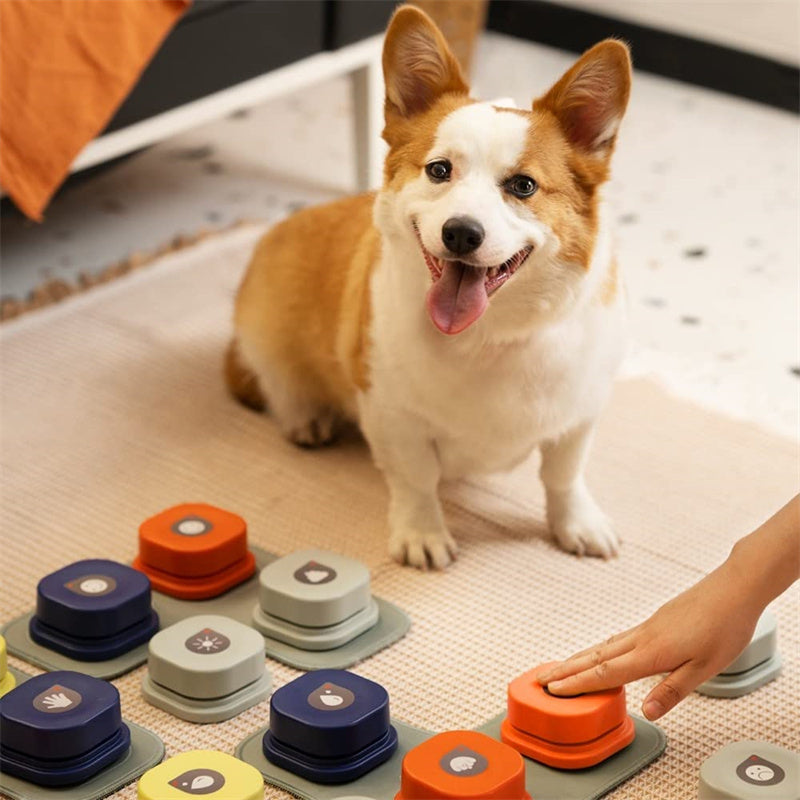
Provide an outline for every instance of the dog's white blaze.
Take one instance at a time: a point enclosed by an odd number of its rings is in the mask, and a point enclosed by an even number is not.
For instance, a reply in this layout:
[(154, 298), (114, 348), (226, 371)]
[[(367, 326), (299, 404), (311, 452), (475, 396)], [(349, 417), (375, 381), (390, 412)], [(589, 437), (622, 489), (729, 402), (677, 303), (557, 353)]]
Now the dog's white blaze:
[(457, 173), (465, 171), (470, 175), (479, 173), (496, 179), (507, 176), (508, 171), (519, 161), (525, 149), (529, 123), (526, 118), (508, 111), (500, 111), (488, 104), (479, 103), (460, 108), (447, 116), (440, 124), (430, 156), (434, 159), (439, 154), (452, 160)]

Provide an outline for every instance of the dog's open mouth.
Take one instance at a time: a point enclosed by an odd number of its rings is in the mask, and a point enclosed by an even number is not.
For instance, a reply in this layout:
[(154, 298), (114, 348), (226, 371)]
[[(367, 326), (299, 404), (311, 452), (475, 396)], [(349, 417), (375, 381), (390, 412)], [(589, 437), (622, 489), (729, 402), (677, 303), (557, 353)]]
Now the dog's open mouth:
[(515, 253), (500, 265), (491, 267), (477, 267), (458, 260), (439, 259), (424, 248), (418, 228), (414, 225), (416, 236), (433, 281), (426, 297), (426, 307), (435, 326), (444, 333), (453, 335), (465, 330), (483, 314), (488, 305), (488, 298), (518, 270), (533, 250), (533, 246), (527, 246)]

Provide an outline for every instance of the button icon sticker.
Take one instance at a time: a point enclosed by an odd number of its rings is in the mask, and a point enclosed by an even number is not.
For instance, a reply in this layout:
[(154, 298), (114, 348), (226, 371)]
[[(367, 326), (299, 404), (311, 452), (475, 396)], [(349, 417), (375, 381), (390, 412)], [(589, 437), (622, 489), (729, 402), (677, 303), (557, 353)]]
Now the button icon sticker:
[(742, 780), (752, 785), (765, 786), (779, 784), (785, 777), (785, 771), (779, 765), (762, 758), (754, 754), (738, 765), (736, 771), (737, 776)]
[(228, 649), (231, 643), (230, 639), (226, 636), (210, 628), (205, 628), (185, 641), (185, 646), (190, 652), (204, 654), (213, 654), (222, 652)]
[(45, 713), (62, 713), (73, 709), (80, 705), (82, 698), (78, 692), (63, 686), (56, 684), (37, 695), (33, 701), (34, 708)]
[(331, 582), (337, 577), (337, 573), (333, 568), (318, 562), (312, 560), (299, 568), (294, 573), (294, 578), (302, 583), (314, 585), (319, 585)]
[(204, 518), (197, 516), (186, 516), (175, 522), (171, 526), (172, 531), (178, 534), (186, 536), (196, 536), (206, 534), (214, 528), (213, 524)]
[(308, 695), (307, 701), (311, 706), (320, 710), (339, 710), (344, 709), (352, 705), (355, 700), (355, 696), (353, 692), (345, 688), (332, 683), (326, 683)]
[(113, 578), (102, 575), (87, 575), (67, 582), (64, 587), (79, 595), (97, 597), (107, 595), (114, 591), (117, 587), (117, 583)]
[(182, 791), (190, 795), (207, 795), (215, 792), (225, 785), (225, 777), (219, 772), (212, 769), (201, 769), (188, 770), (175, 778), (169, 781), (169, 785)]
[(455, 748), (447, 753), (441, 758), (440, 763), (441, 768), (446, 772), (457, 777), (471, 777), (483, 773), (488, 767), (488, 760), (479, 753), (465, 746)]

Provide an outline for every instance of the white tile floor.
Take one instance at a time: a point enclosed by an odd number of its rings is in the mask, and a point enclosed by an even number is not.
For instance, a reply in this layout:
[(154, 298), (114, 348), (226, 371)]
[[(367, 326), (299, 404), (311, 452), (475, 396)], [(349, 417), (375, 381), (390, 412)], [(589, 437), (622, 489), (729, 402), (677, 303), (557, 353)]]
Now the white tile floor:
[[(629, 374), (652, 374), (680, 395), (795, 437), (800, 403), (800, 340), (797, 335), (800, 250), (798, 118), (794, 115), (639, 72), (616, 157), (614, 178), (608, 193), (618, 221), (619, 247), (629, 293), (636, 340), (626, 369)], [(62, 191), (49, 209), (41, 227), (9, 214), (2, 219), (2, 294), (20, 297), (47, 276), (73, 278), (78, 272), (98, 270), (136, 251), (152, 251), (178, 234), (220, 227), (242, 217), (272, 221), (298, 204), (331, 198), (351, 190), (355, 168), (351, 148), (350, 98), (347, 81), (337, 79), (167, 141)], [(490, 33), (481, 43), (475, 68), (475, 93), (482, 97), (513, 96), (520, 105), (545, 89), (574, 60), (572, 55)]]

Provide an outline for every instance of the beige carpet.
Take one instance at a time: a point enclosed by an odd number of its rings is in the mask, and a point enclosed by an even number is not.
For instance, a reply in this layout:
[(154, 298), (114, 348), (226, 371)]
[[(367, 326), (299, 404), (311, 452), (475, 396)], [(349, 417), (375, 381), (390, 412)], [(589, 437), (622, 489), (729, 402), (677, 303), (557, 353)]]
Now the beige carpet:
[[(228, 336), (232, 295), (258, 229), (246, 227), (164, 257), (161, 262), (86, 294), (2, 325), (2, 512), (0, 621), (30, 609), (39, 577), (80, 557), (108, 557), (125, 561), (134, 555), (137, 527), (142, 519), (178, 501), (201, 500), (235, 510), (248, 520), (253, 542), (281, 553), (308, 546), (327, 547), (364, 560), (372, 570), (374, 592), (406, 608), (414, 622), (407, 638), (358, 666), (356, 671), (387, 686), (397, 718), (436, 730), (476, 726), (503, 709), (507, 681), (540, 662), (558, 658), (636, 622), (725, 558), (731, 544), (788, 499), (798, 486), (798, 445), (682, 403), (646, 381), (620, 383), (600, 428), (590, 465), (590, 483), (625, 539), (621, 557), (607, 563), (562, 554), (543, 538), (541, 494), (533, 462), (509, 477), (447, 489), (449, 519), (463, 550), (458, 563), (443, 574), (425, 574), (396, 566), (386, 558), (385, 488), (362, 443), (352, 440), (322, 451), (300, 451), (283, 442), (268, 419), (244, 410), (227, 398), (220, 377), (221, 354)], [(681, 800), (695, 796), (698, 765), (716, 749), (739, 738), (763, 739), (800, 751), (800, 586), (774, 603), (786, 668), (782, 677), (753, 695), (732, 701), (692, 696), (662, 722), (670, 741), (665, 756), (610, 795), (614, 798)], [(169, 755), (203, 746), (231, 752), (240, 739), (268, 721), (266, 703), (226, 723), (198, 726), (182, 722), (146, 704), (138, 693), (143, 669), (117, 680), (126, 716), (162, 735)], [(630, 687), (629, 708), (636, 712), (653, 679)], [(271, 663), (277, 687), (298, 673)], [(134, 786), (114, 796), (133, 799)], [(268, 787), (266, 798), (287, 796)]]

